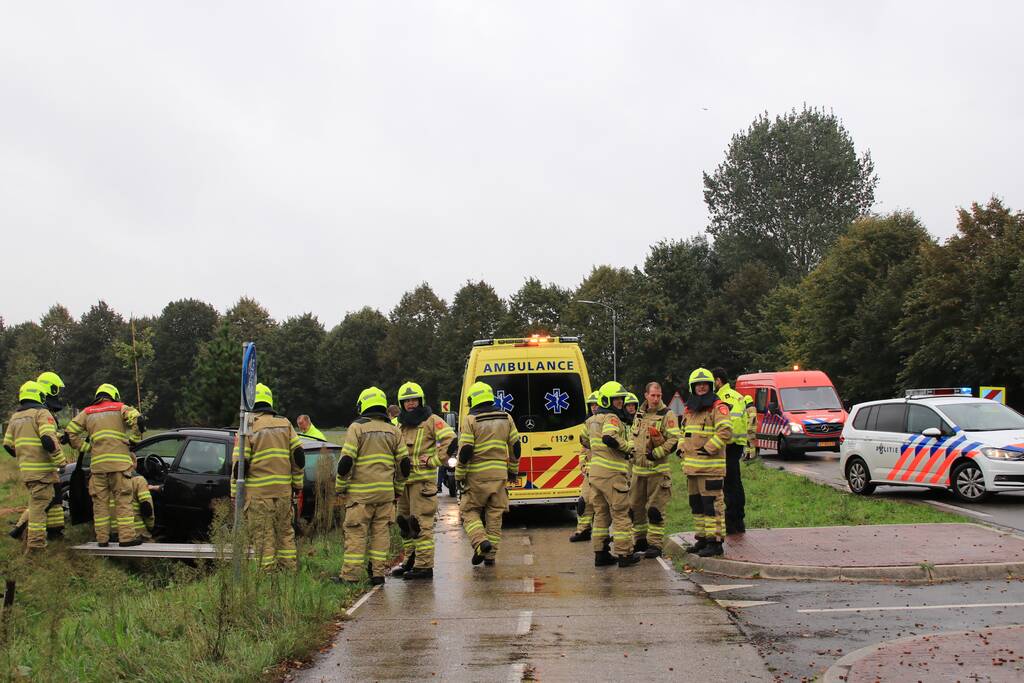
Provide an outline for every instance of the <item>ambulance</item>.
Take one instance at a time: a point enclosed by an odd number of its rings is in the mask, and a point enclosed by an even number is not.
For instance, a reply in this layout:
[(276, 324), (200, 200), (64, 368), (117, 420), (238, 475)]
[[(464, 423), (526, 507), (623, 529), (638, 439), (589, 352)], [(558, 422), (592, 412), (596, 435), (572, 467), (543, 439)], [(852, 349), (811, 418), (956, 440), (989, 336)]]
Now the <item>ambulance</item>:
[(579, 442), (580, 429), (587, 417), (586, 397), (592, 391), (578, 337), (555, 337), (535, 335), (529, 337), (500, 339), (482, 339), (474, 342), (467, 361), (459, 406), (461, 413), (468, 411), (468, 389), (477, 380), (489, 384), (495, 392), (495, 407), (511, 414), (521, 436), (522, 450), (517, 481), (512, 481), (509, 493), (510, 505), (541, 504), (576, 505), (583, 479), (579, 465), (579, 456), (582, 448)]

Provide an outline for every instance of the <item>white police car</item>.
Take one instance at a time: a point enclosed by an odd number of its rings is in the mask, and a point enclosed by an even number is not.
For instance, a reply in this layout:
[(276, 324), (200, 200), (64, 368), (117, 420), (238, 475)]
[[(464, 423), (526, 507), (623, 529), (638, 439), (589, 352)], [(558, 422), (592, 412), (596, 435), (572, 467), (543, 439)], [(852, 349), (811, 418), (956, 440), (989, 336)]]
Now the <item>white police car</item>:
[(1024, 490), (1024, 415), (994, 401), (971, 397), (969, 389), (928, 389), (908, 390), (905, 398), (856, 404), (841, 433), (840, 462), (851, 492), (870, 495), (877, 485), (908, 485), (951, 489), (955, 496), (965, 501), (976, 502), (995, 492)]

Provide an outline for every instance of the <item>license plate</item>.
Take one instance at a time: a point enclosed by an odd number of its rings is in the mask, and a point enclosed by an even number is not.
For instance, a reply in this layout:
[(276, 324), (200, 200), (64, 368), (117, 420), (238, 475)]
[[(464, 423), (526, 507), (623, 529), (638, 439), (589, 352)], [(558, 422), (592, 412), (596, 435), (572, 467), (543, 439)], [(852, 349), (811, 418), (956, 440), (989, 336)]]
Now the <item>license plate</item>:
[(837, 442), (833, 441), (822, 441), (817, 444), (822, 447), (831, 447), (835, 446)]

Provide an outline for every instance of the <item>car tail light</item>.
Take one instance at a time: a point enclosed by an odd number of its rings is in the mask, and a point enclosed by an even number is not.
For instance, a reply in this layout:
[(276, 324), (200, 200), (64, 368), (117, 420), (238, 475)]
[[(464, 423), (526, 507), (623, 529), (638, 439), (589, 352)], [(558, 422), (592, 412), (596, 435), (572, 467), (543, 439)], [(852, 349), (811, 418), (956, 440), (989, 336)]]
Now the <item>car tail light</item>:
[(839, 438), (839, 442), (840, 444), (844, 443), (845, 439), (846, 438), (842, 435), (841, 434)]

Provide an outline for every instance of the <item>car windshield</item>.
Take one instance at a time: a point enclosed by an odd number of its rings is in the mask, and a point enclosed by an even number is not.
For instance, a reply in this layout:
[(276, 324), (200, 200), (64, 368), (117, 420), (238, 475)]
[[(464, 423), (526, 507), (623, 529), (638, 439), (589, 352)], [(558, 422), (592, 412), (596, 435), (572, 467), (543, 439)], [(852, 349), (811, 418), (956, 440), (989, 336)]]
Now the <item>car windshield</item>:
[(822, 386), (818, 387), (808, 387), (786, 388), (780, 389), (783, 410), (794, 411), (819, 410), (836, 410), (841, 409), (840, 401), (833, 387), (829, 386)]
[(573, 373), (526, 373), (522, 374), (487, 375), (479, 376), (476, 380), (488, 383), (494, 389), (496, 406), (511, 414), (519, 432), (544, 432), (564, 430), (583, 423), (586, 419), (586, 409), (580, 375)]
[(305, 461), (304, 472), (306, 481), (311, 482), (316, 482), (318, 466), (322, 453), (326, 452), (331, 460), (330, 464), (325, 466), (323, 474), (329, 481), (334, 482), (335, 472), (340, 455), (340, 447), (334, 444), (324, 443), (323, 447), (319, 448), (305, 448)]
[(938, 405), (939, 409), (957, 426), (966, 431), (992, 431), (1024, 429), (1024, 416), (1001, 404), (989, 401), (984, 402), (962, 402), (942, 404)]

